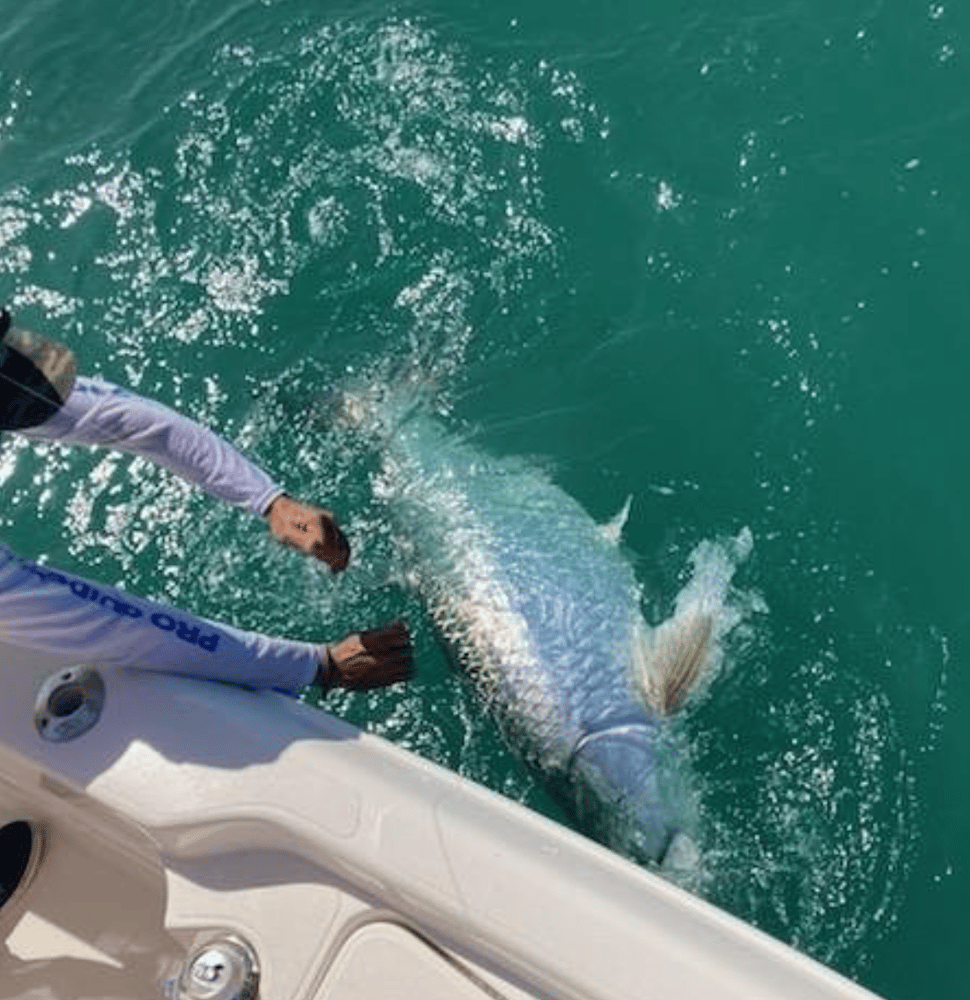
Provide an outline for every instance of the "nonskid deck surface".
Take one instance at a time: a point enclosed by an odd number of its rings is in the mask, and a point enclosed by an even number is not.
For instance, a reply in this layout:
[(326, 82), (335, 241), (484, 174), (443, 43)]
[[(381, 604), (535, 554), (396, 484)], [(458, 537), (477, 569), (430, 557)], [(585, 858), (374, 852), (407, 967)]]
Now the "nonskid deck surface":
[(794, 951), (549, 820), (375, 737), (284, 697), (158, 675), (104, 671), (106, 694), (101, 720), (86, 734), (60, 745), (42, 740), (34, 726), (34, 699), (44, 668), (8, 676), (0, 709), (0, 822), (31, 824), (34, 848), (22, 882), (0, 910), (0, 934), (9, 956), (0, 971), (0, 993), (4, 998), (191, 997), (190, 959), (218, 940), (240, 941), (254, 953), (263, 1000), (342, 1000), (359, 997), (614, 999), (666, 996), (747, 1000), (861, 1000), (872, 995)]

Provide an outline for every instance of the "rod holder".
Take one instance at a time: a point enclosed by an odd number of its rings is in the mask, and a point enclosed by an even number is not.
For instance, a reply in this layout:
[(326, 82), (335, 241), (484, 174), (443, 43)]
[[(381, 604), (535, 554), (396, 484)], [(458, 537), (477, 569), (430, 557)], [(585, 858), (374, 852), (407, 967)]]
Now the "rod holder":
[(69, 742), (87, 732), (99, 721), (105, 700), (105, 684), (100, 674), (93, 666), (79, 665), (63, 669), (50, 676), (40, 687), (35, 704), (34, 722), (39, 733), (45, 740), (57, 743)]

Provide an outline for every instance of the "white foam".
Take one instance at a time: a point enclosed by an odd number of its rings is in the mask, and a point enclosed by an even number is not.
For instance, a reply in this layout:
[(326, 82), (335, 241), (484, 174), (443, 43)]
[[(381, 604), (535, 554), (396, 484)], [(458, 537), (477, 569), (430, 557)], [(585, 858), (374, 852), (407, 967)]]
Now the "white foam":
[(754, 590), (741, 590), (733, 585), (733, 579), (738, 567), (748, 559), (754, 547), (753, 533), (745, 526), (736, 536), (702, 541), (694, 548), (689, 557), (691, 568), (690, 578), (675, 597), (674, 618), (691, 617), (701, 614), (709, 615), (712, 621), (712, 654), (706, 666), (707, 680), (711, 679), (720, 667), (723, 659), (723, 640), (739, 625), (754, 614), (766, 614), (768, 609), (763, 597)]

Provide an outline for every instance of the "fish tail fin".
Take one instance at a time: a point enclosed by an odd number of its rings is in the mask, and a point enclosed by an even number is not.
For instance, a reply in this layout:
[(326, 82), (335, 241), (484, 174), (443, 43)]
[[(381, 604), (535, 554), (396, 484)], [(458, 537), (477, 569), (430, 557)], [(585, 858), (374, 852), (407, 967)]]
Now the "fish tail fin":
[(642, 641), (636, 679), (638, 687), (648, 706), (660, 714), (669, 714), (678, 710), (701, 680), (705, 666), (712, 651), (714, 626), (713, 616), (702, 607), (695, 606), (680, 611), (657, 628), (651, 639)]

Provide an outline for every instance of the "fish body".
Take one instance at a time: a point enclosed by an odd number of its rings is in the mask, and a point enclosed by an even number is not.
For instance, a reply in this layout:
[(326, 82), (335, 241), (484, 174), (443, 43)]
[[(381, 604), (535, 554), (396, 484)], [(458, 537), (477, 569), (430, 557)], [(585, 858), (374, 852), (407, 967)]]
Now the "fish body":
[(438, 628), (519, 756), (558, 792), (586, 831), (638, 860), (661, 860), (685, 824), (677, 762), (666, 743), (664, 716), (691, 689), (709, 652), (710, 628), (703, 615), (685, 615), (668, 625), (665, 642), (647, 625), (640, 611), (640, 589), (632, 567), (617, 545), (618, 524), (608, 531), (594, 522), (580, 504), (534, 466), (522, 460), (494, 458), (448, 432), (433, 418), (419, 413), (396, 425), (384, 442), (382, 467), (374, 485), (388, 510), (403, 551), (408, 582), (419, 592)]

